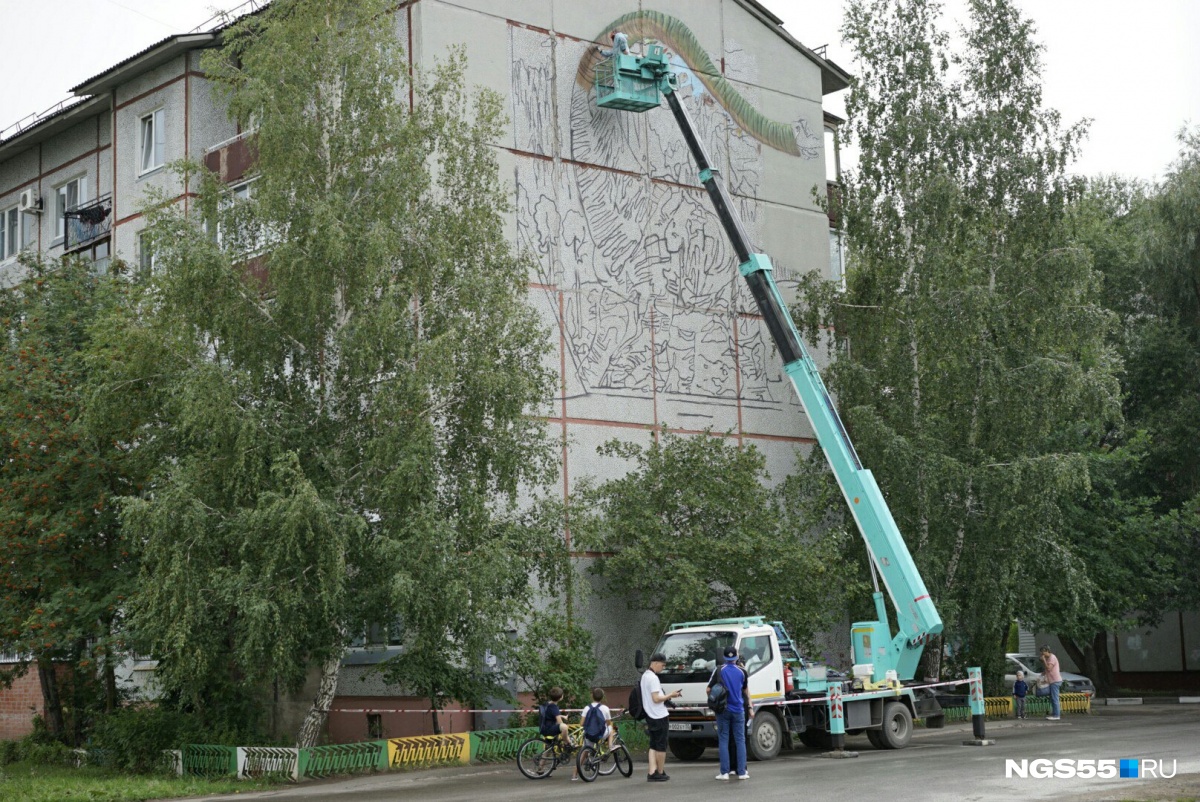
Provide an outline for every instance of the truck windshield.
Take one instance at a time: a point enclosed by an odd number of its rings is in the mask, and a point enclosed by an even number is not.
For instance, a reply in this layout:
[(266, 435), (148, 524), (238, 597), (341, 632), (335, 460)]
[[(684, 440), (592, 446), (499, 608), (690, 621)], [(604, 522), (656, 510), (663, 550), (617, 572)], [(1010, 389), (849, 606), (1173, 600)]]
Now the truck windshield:
[(660, 676), (660, 682), (667, 683), (707, 682), (721, 659), (722, 653), (727, 646), (733, 645), (736, 639), (736, 633), (731, 631), (714, 631), (710, 632), (689, 632), (669, 633), (662, 638), (656, 650), (666, 655), (666, 665)]

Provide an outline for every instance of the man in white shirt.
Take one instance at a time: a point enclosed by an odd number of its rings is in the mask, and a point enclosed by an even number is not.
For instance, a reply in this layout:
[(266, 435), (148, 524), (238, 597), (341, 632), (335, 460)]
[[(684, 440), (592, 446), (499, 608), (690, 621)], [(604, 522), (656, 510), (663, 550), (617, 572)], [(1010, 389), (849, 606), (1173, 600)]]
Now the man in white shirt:
[(643, 673), (640, 683), (643, 707), (646, 717), (646, 725), (649, 738), (648, 767), (648, 782), (666, 781), (670, 779), (665, 770), (665, 759), (669, 729), (667, 701), (682, 695), (682, 691), (678, 689), (668, 694), (663, 691), (658, 675), (665, 667), (666, 657), (660, 652), (651, 656), (648, 670)]

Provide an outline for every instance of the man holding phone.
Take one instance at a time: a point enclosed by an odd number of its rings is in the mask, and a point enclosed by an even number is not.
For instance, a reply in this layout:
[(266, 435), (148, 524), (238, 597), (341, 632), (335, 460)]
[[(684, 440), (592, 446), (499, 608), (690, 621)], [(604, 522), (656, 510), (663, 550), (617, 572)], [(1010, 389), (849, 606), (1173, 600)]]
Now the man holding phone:
[(668, 739), (669, 724), (668, 720), (669, 712), (665, 702), (682, 695), (682, 691), (678, 689), (670, 693), (664, 693), (658, 675), (665, 667), (666, 657), (661, 653), (656, 653), (651, 656), (648, 669), (643, 673), (640, 683), (643, 707), (646, 717), (646, 725), (649, 738), (648, 767), (648, 781), (653, 782), (666, 781), (670, 779), (665, 770), (665, 761)]

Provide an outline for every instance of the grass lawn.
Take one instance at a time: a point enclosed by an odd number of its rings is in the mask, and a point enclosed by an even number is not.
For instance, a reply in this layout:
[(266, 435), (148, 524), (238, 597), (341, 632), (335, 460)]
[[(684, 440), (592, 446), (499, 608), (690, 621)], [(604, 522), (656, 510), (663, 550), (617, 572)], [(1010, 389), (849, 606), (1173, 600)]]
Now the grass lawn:
[(278, 781), (262, 780), (239, 780), (228, 778), (212, 780), (190, 777), (124, 775), (100, 768), (88, 767), (81, 768), (23, 763), (13, 763), (0, 768), (0, 802), (69, 802), (73, 800), (92, 802), (136, 802), (147, 800), (266, 789), (276, 785)]

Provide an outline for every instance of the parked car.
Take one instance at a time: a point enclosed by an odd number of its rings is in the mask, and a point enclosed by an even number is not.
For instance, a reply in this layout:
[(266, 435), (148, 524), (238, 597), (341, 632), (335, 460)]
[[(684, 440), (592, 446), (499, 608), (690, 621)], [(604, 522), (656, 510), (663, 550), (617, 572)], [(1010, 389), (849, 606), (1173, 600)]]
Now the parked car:
[[(1039, 656), (1016, 653), (1007, 653), (1006, 658), (1006, 665), (1005, 684), (1010, 694), (1016, 678), (1014, 673), (1019, 670), (1025, 673), (1024, 679), (1029, 684), (1032, 694), (1036, 679), (1041, 675), (1042, 664)], [(1082, 693), (1092, 697), (1095, 693), (1095, 687), (1093, 682), (1087, 677), (1070, 672), (1059, 670), (1064, 682), (1059, 690), (1063, 693)], [(1049, 690), (1039, 688), (1036, 695), (1048, 695)]]

